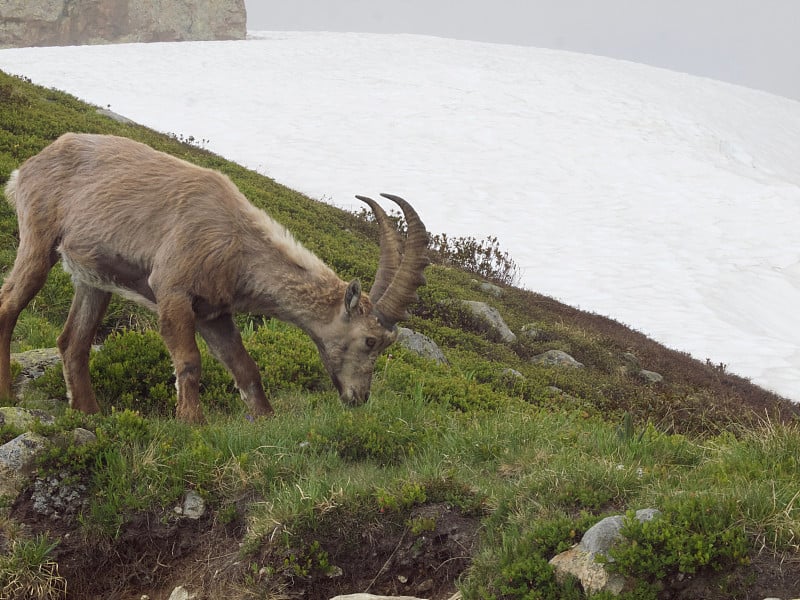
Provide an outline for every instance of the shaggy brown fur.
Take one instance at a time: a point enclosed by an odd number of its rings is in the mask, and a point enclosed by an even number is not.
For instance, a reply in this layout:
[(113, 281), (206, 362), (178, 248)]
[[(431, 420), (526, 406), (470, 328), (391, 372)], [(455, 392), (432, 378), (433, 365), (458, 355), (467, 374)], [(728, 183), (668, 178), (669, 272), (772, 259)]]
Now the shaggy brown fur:
[[(258, 369), (245, 350), (231, 315), (238, 310), (272, 316), (298, 325), (312, 337), (344, 402), (362, 403), (368, 395), (374, 363), (379, 353), (395, 340), (394, 326), (423, 280), (427, 234), (415, 211), (400, 198), (388, 197), (401, 205), (410, 223), (404, 258), (381, 258), (395, 267), (375, 277), (392, 279), (384, 298), (367, 298), (357, 280), (345, 283), (314, 254), (302, 247), (284, 227), (253, 206), (225, 175), (190, 164), (123, 137), (67, 133), (24, 164), (10, 177), (5, 194), (17, 211), (21, 239), (14, 267), (0, 290), (0, 396), (11, 396), (10, 339), (19, 314), (43, 285), (50, 269), (60, 257), (76, 288), (68, 319), (58, 341), (72, 407), (89, 413), (99, 410), (88, 375), (89, 349), (113, 291), (157, 311), (161, 333), (175, 366), (179, 418), (196, 423), (203, 419), (199, 401), (200, 356), (195, 340), (196, 330), (205, 338), (213, 354), (227, 367), (254, 416), (271, 414), (272, 409), (264, 393)], [(382, 244), (382, 253), (400, 254), (394, 243)]]

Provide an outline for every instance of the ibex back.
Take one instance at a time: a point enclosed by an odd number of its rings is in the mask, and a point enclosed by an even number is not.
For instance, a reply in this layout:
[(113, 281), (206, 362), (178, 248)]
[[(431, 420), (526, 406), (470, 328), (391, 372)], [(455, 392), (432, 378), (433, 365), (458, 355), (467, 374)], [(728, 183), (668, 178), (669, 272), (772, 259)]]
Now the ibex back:
[(6, 197), (17, 210), (20, 240), (15, 262), (0, 291), (0, 397), (11, 397), (10, 344), (17, 317), (44, 284), (49, 271), (60, 257), (73, 280), (75, 293), (69, 315), (58, 342), (71, 407), (89, 413), (99, 410), (89, 377), (89, 352), (113, 291), (138, 302), (157, 312), (161, 334), (175, 366), (178, 417), (191, 423), (204, 420), (199, 402), (200, 355), (194, 336), (198, 331), (215, 357), (227, 367), (252, 415), (260, 416), (272, 413), (256, 364), (245, 350), (232, 316), (237, 311), (261, 314), (296, 324), (315, 341), (325, 367), (344, 402), (357, 405), (368, 398), (374, 364), (379, 354), (396, 339), (396, 323), (405, 318), (408, 305), (416, 299), (416, 289), (425, 282), (427, 232), (417, 213), (400, 197), (384, 195), (402, 208), (409, 229), (405, 243), (377, 202), (358, 196), (372, 208), (381, 231), (381, 254), (375, 282), (369, 294), (362, 293), (360, 281), (344, 282), (316, 256), (301, 246), (284, 227), (252, 205), (227, 177), (121, 137), (72, 133), (64, 135), (13, 172), (6, 186)]

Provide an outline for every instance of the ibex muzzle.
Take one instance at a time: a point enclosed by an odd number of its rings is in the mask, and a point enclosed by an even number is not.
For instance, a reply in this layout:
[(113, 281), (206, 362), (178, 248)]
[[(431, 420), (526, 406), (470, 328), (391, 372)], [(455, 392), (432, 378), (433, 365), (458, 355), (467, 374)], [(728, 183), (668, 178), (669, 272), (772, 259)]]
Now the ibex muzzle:
[(396, 339), (396, 323), (407, 317), (406, 309), (416, 298), (416, 289), (425, 283), (427, 232), (415, 210), (400, 197), (383, 194), (402, 208), (409, 230), (404, 241), (381, 207), (370, 198), (358, 197), (371, 207), (381, 231), (381, 254), (375, 282), (368, 296), (362, 292), (360, 281), (344, 282), (316, 256), (300, 245), (284, 227), (253, 206), (227, 177), (121, 137), (72, 133), (64, 135), (14, 172), (6, 185), (6, 196), (17, 212), (21, 238), (14, 266), (0, 290), (0, 396), (11, 396), (10, 343), (17, 317), (43, 285), (58, 257), (72, 277), (75, 293), (67, 321), (58, 341), (71, 407), (88, 413), (99, 410), (89, 377), (88, 363), (90, 348), (113, 291), (136, 301), (157, 312), (160, 331), (174, 364), (178, 394), (177, 417), (194, 423), (203, 420), (199, 399), (200, 355), (195, 340), (196, 331), (205, 339), (211, 352), (231, 373), (242, 396), (254, 417), (273, 412), (264, 392), (258, 368), (245, 349), (232, 317), (236, 311), (256, 313), (294, 323), (311, 336), (344, 403), (359, 404), (368, 398), (373, 368), (378, 355)]

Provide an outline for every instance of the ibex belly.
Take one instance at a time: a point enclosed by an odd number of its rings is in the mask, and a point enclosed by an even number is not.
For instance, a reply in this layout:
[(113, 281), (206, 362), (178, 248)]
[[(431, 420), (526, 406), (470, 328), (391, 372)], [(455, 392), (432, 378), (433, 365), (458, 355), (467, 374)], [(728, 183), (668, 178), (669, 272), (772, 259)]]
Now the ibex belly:
[(148, 272), (119, 255), (111, 254), (105, 257), (104, 253), (84, 252), (78, 249), (67, 248), (62, 245), (57, 249), (61, 255), (64, 270), (71, 275), (73, 281), (91, 287), (118, 294), (123, 297), (134, 301), (152, 310), (156, 311), (156, 303), (155, 296), (148, 283)]

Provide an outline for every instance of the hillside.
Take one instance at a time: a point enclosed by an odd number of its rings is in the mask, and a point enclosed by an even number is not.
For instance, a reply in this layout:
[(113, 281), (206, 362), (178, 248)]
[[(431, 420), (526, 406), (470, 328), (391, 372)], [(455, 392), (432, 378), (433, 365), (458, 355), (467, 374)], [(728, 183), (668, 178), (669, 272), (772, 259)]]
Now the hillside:
[(623, 61), (560, 51), (417, 36), (325, 33), (252, 32), (246, 41), (0, 50), (0, 69), (32, 78), (34, 82), (66, 91), (163, 132), (173, 132), (314, 198), (345, 208), (359, 206), (352, 194), (388, 191), (405, 197), (424, 210), (430, 231), (478, 237), (496, 235), (520, 266), (520, 285), (577, 307), (611, 317), (696, 358), (726, 364), (730, 370), (795, 401), (800, 401), (800, 313), (800, 256), (797, 252), (795, 224), (800, 221), (800, 103), (729, 84)]
[[(580, 598), (583, 592), (572, 583), (558, 585), (546, 561), (575, 542), (601, 517), (653, 505), (664, 512), (661, 545), (642, 537), (643, 554), (619, 567), (638, 582), (634, 598), (717, 598), (795, 595), (800, 586), (797, 556), (800, 433), (796, 429), (797, 406), (726, 371), (725, 366), (695, 361), (611, 320), (567, 306), (547, 297), (505, 285), (499, 298), (473, 283), (477, 275), (443, 264), (433, 264), (408, 326), (431, 337), (444, 351), (450, 366), (437, 365), (395, 345), (378, 364), (370, 402), (356, 409), (341, 406), (308, 338), (290, 326), (245, 315), (240, 320), (247, 346), (261, 367), (277, 413), (273, 419), (249, 422), (228, 376), (206, 354), (202, 395), (210, 423), (193, 428), (174, 421), (170, 365), (149, 314), (116, 299), (102, 327), (104, 347), (92, 356), (92, 373), (105, 414), (92, 418), (66, 411), (60, 369), (50, 369), (18, 402), (58, 414), (56, 424), (36, 426), (52, 443), (38, 467), (39, 478), (14, 501), (5, 501), (0, 522), (0, 590), (9, 593), (24, 574), (50, 573), (56, 598), (55, 563), (71, 598), (165, 598), (176, 584), (194, 585), (207, 598), (292, 597), (322, 598), (358, 591), (416, 594), (439, 599), (461, 590), (464, 598)], [(0, 185), (15, 167), (67, 130), (121, 134), (229, 175), (249, 199), (282, 222), (344, 278), (359, 277), (370, 287), (378, 256), (374, 226), (355, 215), (308, 198), (214, 154), (136, 125), (118, 123), (71, 96), (0, 73)], [(70, 303), (69, 279), (57, 268), (16, 329), (15, 350), (53, 345)], [(457, 300), (481, 300), (495, 307), (515, 333), (530, 325), (537, 333), (503, 344)], [(17, 234), (12, 210), (0, 205), (0, 268), (5, 272), (13, 261)], [(47, 484), (75, 491), (77, 500), (58, 518), (39, 510)], [(585, 365), (581, 370), (535, 364), (529, 359), (548, 350), (564, 350)], [(191, 491), (204, 499), (207, 511), (196, 521), (174, 512)], [(79, 426), (96, 433), (97, 442), (80, 447), (63, 441), (63, 434)], [(648, 383), (638, 376), (638, 367), (663, 375), (660, 383)], [(0, 425), (3, 443), (21, 432), (16, 426)], [(457, 263), (459, 257), (442, 255), (439, 262)], [(10, 597), (32, 597), (31, 587)]]

